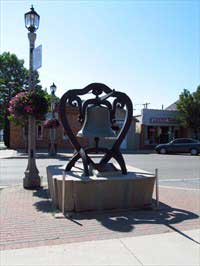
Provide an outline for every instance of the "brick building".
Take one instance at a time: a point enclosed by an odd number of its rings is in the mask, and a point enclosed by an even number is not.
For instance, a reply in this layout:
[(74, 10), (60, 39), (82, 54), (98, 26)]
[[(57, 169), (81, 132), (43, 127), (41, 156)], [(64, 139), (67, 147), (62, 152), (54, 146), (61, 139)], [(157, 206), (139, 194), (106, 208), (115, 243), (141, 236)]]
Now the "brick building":
[[(10, 139), (10, 148), (15, 149), (25, 149), (27, 145), (27, 136), (25, 128), (20, 127), (15, 125), (11, 122)], [(36, 149), (48, 149), (50, 141), (49, 134), (49, 129), (43, 126), (43, 121), (37, 121), (36, 130)], [(122, 143), (121, 148), (125, 150), (131, 150), (137, 148), (137, 140), (135, 132), (136, 130), (136, 124), (137, 120), (132, 116), (132, 122), (129, 130), (126, 137)], [(61, 121), (59, 126), (56, 130), (56, 138), (57, 150), (66, 149), (73, 149), (68, 137), (63, 127)], [(81, 125), (78, 120), (79, 111), (77, 107), (66, 106), (66, 113), (70, 122), (71, 128), (75, 135), (77, 134), (81, 127)], [(119, 109), (116, 112), (116, 121), (120, 128), (123, 126), (123, 122), (125, 118), (125, 110)], [(94, 139), (80, 138), (79, 136), (78, 140), (82, 146), (94, 146)], [(101, 146), (110, 147), (116, 139), (103, 139), (99, 141)], [(59, 120), (58, 114), (59, 113), (55, 113), (55, 114)]]
[[(26, 131), (24, 127), (17, 126), (12, 123), (11, 122), (10, 137), (10, 148), (15, 149), (23, 149), (25, 148), (27, 144), (27, 136)], [(44, 127), (43, 125), (43, 121), (36, 121), (36, 149), (48, 149), (50, 141), (49, 134), (49, 129)], [(64, 129), (61, 122), (60, 121), (60, 125), (56, 130), (56, 139), (57, 149), (72, 149), (72, 146)], [(66, 106), (66, 112), (67, 114), (70, 118), (71, 127), (74, 133), (76, 134), (79, 130), (81, 128), (81, 124), (78, 121), (78, 109), (75, 107)], [(88, 144), (88, 140), (84, 138), (80, 138), (80, 143), (84, 146)], [(57, 113), (54, 114), (58, 117)]]

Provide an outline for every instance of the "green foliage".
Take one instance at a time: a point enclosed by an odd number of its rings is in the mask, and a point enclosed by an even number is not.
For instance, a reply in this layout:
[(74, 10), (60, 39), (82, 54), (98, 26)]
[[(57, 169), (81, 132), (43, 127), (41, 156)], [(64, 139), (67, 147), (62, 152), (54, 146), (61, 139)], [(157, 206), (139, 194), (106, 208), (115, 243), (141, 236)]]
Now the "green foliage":
[[(6, 142), (7, 147), (9, 147), (9, 135), (10, 135), (9, 131), (10, 129), (8, 117), (9, 113), (8, 112), (8, 106), (9, 100), (13, 97), (18, 93), (24, 91), (28, 89), (28, 82), (29, 72), (24, 66), (24, 60), (18, 59), (16, 55), (9, 52), (5, 52), (0, 55), (0, 129), (4, 129), (4, 139)], [(36, 70), (33, 75), (34, 83), (36, 89), (41, 89), (38, 72)]]
[(184, 127), (189, 127), (193, 129), (195, 133), (196, 137), (200, 131), (200, 84), (197, 88), (196, 92), (192, 93), (185, 89), (181, 94), (179, 97), (179, 100), (177, 104), (177, 108), (179, 111), (179, 119), (181, 123)]
[[(0, 128), (4, 128), (5, 126), (5, 116), (7, 116), (7, 109), (9, 100), (18, 93), (27, 89), (28, 89), (28, 78), (29, 74), (28, 70), (24, 67), (24, 60), (22, 60), (18, 59), (16, 55), (8, 52), (3, 52), (5, 53), (0, 54), (0, 100), (1, 104), (0, 113)], [(37, 72), (35, 72), (34, 75), (34, 80), (36, 85), (36, 89), (42, 88), (39, 84), (39, 76)]]
[(53, 96), (46, 91), (44, 91), (45, 97), (48, 102), (48, 112), (52, 111), (51, 110), (51, 103), (54, 99), (54, 101), (57, 106), (60, 100), (57, 96)]

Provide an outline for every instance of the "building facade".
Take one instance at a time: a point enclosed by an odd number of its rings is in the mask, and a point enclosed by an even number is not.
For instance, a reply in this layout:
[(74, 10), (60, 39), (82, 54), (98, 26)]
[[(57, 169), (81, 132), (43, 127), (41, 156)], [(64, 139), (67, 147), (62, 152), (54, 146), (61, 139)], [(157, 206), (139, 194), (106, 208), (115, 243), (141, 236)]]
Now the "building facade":
[[(27, 145), (27, 133), (28, 133), (26, 128), (17, 126), (12, 123), (11, 122), (10, 139), (10, 148), (15, 149), (26, 149)], [(44, 127), (43, 124), (44, 121), (37, 121), (36, 130), (36, 149), (48, 149), (50, 144), (50, 135), (49, 129)], [(136, 124), (137, 120), (133, 117), (132, 118), (131, 126), (121, 146), (121, 149), (126, 150), (132, 150), (137, 148), (136, 138), (135, 133), (136, 135)], [(64, 149), (69, 150), (73, 148), (60, 120), (59, 119), (60, 125), (56, 130), (56, 138), (55, 142), (58, 151)], [(78, 120), (79, 113), (77, 107), (66, 106), (66, 114), (72, 130), (75, 135), (81, 129), (81, 125)], [(116, 112), (116, 123), (119, 128), (117, 133), (118, 135), (123, 125), (126, 113), (125, 110), (119, 109)], [(87, 146), (94, 146), (94, 140), (92, 139), (79, 137), (78, 140), (82, 146), (86, 147)], [(116, 139), (116, 138), (111, 139), (100, 139), (100, 146), (107, 147), (111, 147)], [(58, 114), (59, 113), (55, 113), (55, 114), (59, 120)]]
[[(27, 143), (27, 131), (24, 127), (16, 126), (15, 124), (11, 123), (10, 136), (10, 148), (15, 149), (26, 149)], [(50, 130), (43, 125), (44, 121), (36, 121), (36, 149), (48, 149), (50, 144)], [(57, 150), (62, 149), (72, 149), (72, 146), (60, 120), (59, 119), (60, 125), (56, 130), (56, 139), (55, 143), (56, 143)], [(78, 110), (76, 107), (72, 107), (66, 106), (66, 113), (69, 118), (72, 129), (75, 135), (78, 132), (81, 127), (80, 123), (78, 121)], [(80, 138), (80, 142), (82, 146), (87, 146), (88, 142), (89, 141), (85, 138)], [(54, 114), (58, 117), (57, 113)]]
[(188, 129), (181, 127), (179, 123), (177, 118), (178, 116), (178, 111), (165, 109), (166, 110), (152, 109), (143, 109), (141, 113), (141, 116), (137, 118), (140, 122), (137, 127), (137, 131), (140, 135), (140, 149), (150, 149), (154, 148), (157, 144), (164, 143), (166, 143), (170, 141), (175, 138), (188, 137)]

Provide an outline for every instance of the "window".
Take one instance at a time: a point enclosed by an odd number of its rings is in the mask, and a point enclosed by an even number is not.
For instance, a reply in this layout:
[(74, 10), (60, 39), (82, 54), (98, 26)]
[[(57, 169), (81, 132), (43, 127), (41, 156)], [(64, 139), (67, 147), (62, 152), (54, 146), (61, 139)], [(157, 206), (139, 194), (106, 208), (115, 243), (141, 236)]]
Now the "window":
[(159, 128), (157, 127), (152, 126), (148, 126), (147, 128), (147, 132), (146, 137), (145, 144), (151, 144), (153, 145), (159, 143), (158, 135), (159, 133)]
[(63, 140), (68, 140), (69, 139), (67, 134), (64, 128), (62, 129), (63, 131)]
[(28, 137), (28, 125), (27, 125), (23, 127), (22, 130), (23, 140), (26, 140)]
[(192, 143), (196, 143), (196, 141), (191, 139), (177, 139), (176, 141), (175, 139), (173, 143), (176, 144), (181, 144)]
[(1, 128), (0, 133), (0, 142), (3, 142), (3, 130)]
[(174, 139), (173, 144), (182, 144), (183, 142), (183, 140), (177, 139), (179, 140), (175, 140)]
[(188, 138), (187, 143), (197, 143), (198, 141), (190, 139), (189, 140)]
[(36, 127), (36, 137), (38, 140), (42, 140), (43, 138), (43, 126), (40, 124), (39, 123)]

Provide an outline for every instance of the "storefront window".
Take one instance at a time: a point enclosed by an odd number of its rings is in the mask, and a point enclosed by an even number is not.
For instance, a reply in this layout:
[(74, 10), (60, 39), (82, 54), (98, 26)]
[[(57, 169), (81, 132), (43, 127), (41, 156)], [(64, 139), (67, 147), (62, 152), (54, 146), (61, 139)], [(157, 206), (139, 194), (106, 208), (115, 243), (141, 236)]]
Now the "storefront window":
[(157, 142), (157, 128), (153, 126), (148, 126), (147, 129), (147, 140), (148, 144), (156, 144)]
[(174, 126), (147, 126), (146, 129), (145, 140), (145, 144), (152, 145), (156, 145), (162, 143), (166, 143), (174, 139), (175, 138), (179, 137), (179, 128), (175, 128)]

